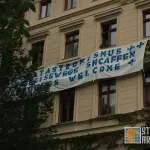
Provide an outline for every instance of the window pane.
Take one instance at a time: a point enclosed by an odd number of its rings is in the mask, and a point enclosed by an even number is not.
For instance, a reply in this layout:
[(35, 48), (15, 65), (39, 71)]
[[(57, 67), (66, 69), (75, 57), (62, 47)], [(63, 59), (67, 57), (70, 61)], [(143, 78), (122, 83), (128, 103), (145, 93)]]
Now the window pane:
[(43, 51), (40, 51), (38, 55), (38, 62), (37, 62), (39, 66), (42, 65), (43, 55)]
[(73, 40), (73, 36), (67, 36), (66, 38), (67, 42), (72, 41)]
[(108, 86), (102, 86), (102, 92), (108, 91)]
[(41, 18), (47, 17), (45, 16), (46, 14), (46, 5), (42, 5), (41, 12)]
[(111, 114), (115, 114), (115, 103), (116, 97), (116, 93), (112, 93), (111, 95), (110, 93), (110, 112)]
[(111, 25), (107, 24), (104, 24), (102, 25), (103, 33), (106, 32), (110, 31), (109, 30), (109, 26)]
[(150, 105), (150, 87), (145, 87), (145, 101), (146, 107), (149, 107)]
[(39, 43), (35, 43), (32, 45), (33, 53), (33, 58), (32, 62), (33, 64), (37, 63), (39, 66), (42, 65), (43, 56), (44, 46), (44, 42), (37, 42)]
[(51, 3), (48, 4), (47, 12), (47, 16), (50, 16), (50, 13)]
[(73, 45), (71, 44), (67, 44), (69, 45), (66, 45), (65, 58), (69, 58), (72, 57), (72, 51)]
[(150, 14), (146, 14), (148, 15), (145, 15), (145, 19), (149, 19), (150, 18)]
[(150, 36), (150, 22), (146, 22), (146, 37), (149, 36)]
[(148, 83), (150, 82), (150, 77), (146, 77), (148, 78), (145, 78), (147, 84)]
[(65, 122), (66, 121), (67, 109), (67, 105), (63, 104), (62, 105), (62, 109), (61, 107), (62, 111), (61, 114), (62, 112), (61, 117), (61, 122)]
[(78, 42), (77, 42), (75, 43), (74, 44), (74, 50), (73, 55), (74, 57), (78, 55)]
[(101, 98), (101, 105), (100, 103), (101, 107), (101, 115), (103, 115), (107, 114), (107, 104), (108, 106), (107, 101), (107, 95), (102, 95)]
[(106, 33), (102, 35), (102, 44), (108, 46), (110, 45), (109, 41), (109, 37), (108, 33)]
[(111, 29), (116, 29), (117, 28), (117, 24), (112, 24), (111, 27)]
[[(72, 121), (73, 119), (74, 106), (74, 100), (71, 100), (70, 104), (69, 115), (69, 121)], [(73, 97), (75, 96), (73, 95), (72, 95)]]
[(71, 7), (71, 0), (66, 0), (66, 9), (70, 9)]
[(111, 46), (115, 46), (116, 44), (116, 31), (112, 32), (111, 33)]
[(73, 6), (71, 7), (75, 8), (76, 6), (76, 0), (73, 0)]
[(75, 40), (78, 39), (79, 39), (79, 34), (77, 35), (75, 35)]
[(116, 88), (116, 86), (114, 85), (110, 85), (110, 90), (115, 90)]

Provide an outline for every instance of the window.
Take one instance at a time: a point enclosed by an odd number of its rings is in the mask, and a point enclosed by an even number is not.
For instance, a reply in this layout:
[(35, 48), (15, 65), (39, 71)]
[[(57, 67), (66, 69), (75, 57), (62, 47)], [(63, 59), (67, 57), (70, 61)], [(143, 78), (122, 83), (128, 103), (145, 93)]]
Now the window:
[(145, 107), (149, 107), (150, 105), (150, 72), (146, 72), (148, 73), (145, 73), (144, 86), (144, 105)]
[(78, 56), (78, 50), (79, 36), (79, 31), (77, 31), (70, 34), (67, 34), (66, 37), (65, 52), (65, 59), (73, 57)]
[(42, 18), (50, 16), (51, 0), (42, 0), (41, 3), (41, 9), (40, 14), (40, 18)]
[(99, 111), (100, 115), (115, 114), (115, 108), (116, 92), (116, 81), (114, 80), (108, 80), (104, 82), (99, 84), (100, 88), (100, 94), (99, 92), (100, 98), (100, 105), (99, 109), (100, 109)]
[(112, 20), (114, 21), (110, 21), (108, 22), (102, 23), (102, 43), (101, 48), (105, 48), (113, 46), (116, 46), (116, 38), (117, 24), (116, 20)]
[(65, 0), (65, 10), (75, 8), (76, 6), (76, 0)]
[(73, 121), (74, 104), (75, 94), (75, 88), (70, 88), (72, 89), (68, 89), (60, 92), (60, 107), (59, 120), (60, 122), (64, 122)]
[(43, 57), (44, 47), (44, 41), (40, 41), (42, 42), (39, 42), (32, 44), (33, 56), (32, 64), (33, 62), (33, 64), (37, 64), (39, 66), (43, 65), (42, 64)]
[(146, 37), (150, 36), (150, 9), (149, 11), (145, 11), (143, 14), (143, 18), (144, 28), (144, 37)]

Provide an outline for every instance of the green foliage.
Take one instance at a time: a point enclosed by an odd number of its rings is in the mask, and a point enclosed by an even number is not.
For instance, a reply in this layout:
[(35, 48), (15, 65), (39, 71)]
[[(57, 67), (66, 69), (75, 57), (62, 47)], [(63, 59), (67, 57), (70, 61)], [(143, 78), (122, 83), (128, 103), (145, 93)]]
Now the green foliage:
[(34, 85), (33, 79), (35, 74), (34, 73), (37, 68), (37, 65), (29, 65), (29, 63), (32, 59), (32, 52), (22, 48), (22, 41), (24, 36), (30, 36), (25, 26), (29, 26), (29, 22), (23, 18), (24, 13), (30, 10), (35, 11), (34, 0), (1, 0), (0, 3), (0, 53), (2, 57), (2, 60), (0, 64), (0, 149), (3, 150), (35, 150), (57, 149), (56, 141), (55, 143), (51, 136), (51, 134), (56, 131), (53, 127), (49, 127), (47, 131), (43, 134), (39, 134), (39, 129), (41, 126), (47, 119), (53, 109), (53, 101), (51, 93), (49, 91), (50, 84), (48, 83), (40, 85), (36, 88), (34, 92), (28, 91), (26, 90), (26, 86), (29, 81), (33, 87)]

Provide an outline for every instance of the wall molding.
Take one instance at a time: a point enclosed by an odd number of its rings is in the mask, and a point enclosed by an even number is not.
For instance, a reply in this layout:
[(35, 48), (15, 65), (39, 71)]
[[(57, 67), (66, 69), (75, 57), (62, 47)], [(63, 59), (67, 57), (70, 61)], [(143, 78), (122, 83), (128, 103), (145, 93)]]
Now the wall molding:
[(50, 31), (48, 30), (42, 30), (44, 31), (37, 32), (33, 34), (30, 34), (30, 38), (29, 36), (28, 41), (31, 41), (37, 38), (44, 36), (48, 36), (50, 33)]
[(138, 7), (140, 7), (147, 4), (150, 4), (150, 0), (139, 0), (135, 2), (135, 6)]
[(100, 12), (102, 13), (97, 14), (93, 17), (95, 17), (95, 20), (99, 20), (105, 17), (117, 14), (122, 12), (122, 8), (120, 7), (115, 7), (117, 8), (110, 9), (106, 11)]
[(130, 3), (132, 3), (136, 0), (120, 0), (120, 4), (123, 5)]
[(63, 24), (64, 25), (59, 26), (59, 28), (61, 31), (74, 27), (83, 25), (85, 22), (85, 20), (83, 19), (79, 19), (81, 20), (77, 20)]

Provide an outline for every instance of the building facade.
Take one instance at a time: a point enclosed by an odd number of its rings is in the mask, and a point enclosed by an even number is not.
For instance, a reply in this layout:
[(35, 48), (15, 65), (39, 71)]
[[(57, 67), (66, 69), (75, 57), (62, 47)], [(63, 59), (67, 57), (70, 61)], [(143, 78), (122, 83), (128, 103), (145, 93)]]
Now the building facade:
[[(31, 37), (28, 39), (24, 40), (25, 45), (28, 49), (32, 47), (35, 51), (35, 55), (32, 63), (38, 63), (41, 69), (52, 65), (63, 64), (73, 61), (92, 54), (94, 52), (100, 48), (103, 49), (118, 46), (128, 45), (150, 37), (150, 0), (35, 0), (36, 12), (28, 12), (25, 17), (29, 20), (30, 24), (29, 30)], [(107, 80), (98, 80), (81, 85), (74, 88), (55, 93), (54, 106), (54, 111), (45, 124), (43, 124), (43, 129), (54, 124), (58, 132), (53, 135), (55, 138), (66, 139), (83, 136), (111, 132), (123, 130), (127, 126), (131, 126), (131, 123), (126, 122), (122, 123), (112, 116), (120, 114), (125, 114), (140, 111), (150, 106), (150, 92), (149, 79), (150, 75), (146, 69), (143, 71)], [(124, 150), (123, 140), (121, 138), (117, 148), (109, 148), (112, 149), (117, 149)], [(145, 123), (139, 121), (134, 124), (134, 126), (141, 126)], [(98, 147), (98, 149), (106, 149), (107, 145), (102, 147)], [(141, 146), (135, 149), (142, 149)], [(124, 115), (121, 120), (125, 120)]]

